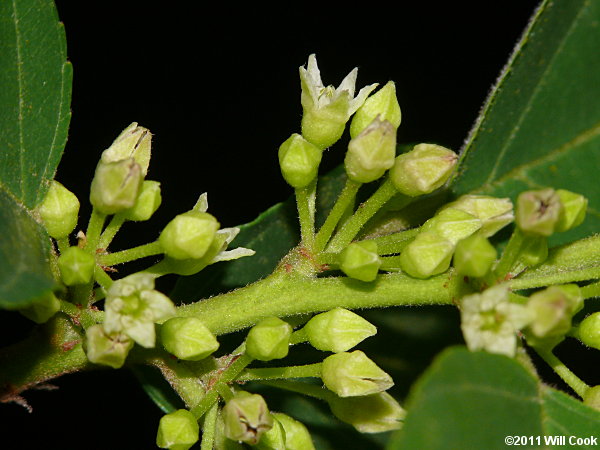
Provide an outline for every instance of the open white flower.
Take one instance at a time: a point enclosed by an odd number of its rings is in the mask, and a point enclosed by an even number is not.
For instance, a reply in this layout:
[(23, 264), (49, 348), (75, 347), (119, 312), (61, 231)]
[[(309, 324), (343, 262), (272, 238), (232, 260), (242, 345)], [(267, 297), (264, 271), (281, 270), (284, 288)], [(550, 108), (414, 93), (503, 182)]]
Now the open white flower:
[(329, 147), (341, 137), (346, 123), (352, 114), (356, 112), (365, 101), (369, 94), (378, 86), (377, 82), (361, 89), (355, 97), (355, 87), (358, 69), (354, 68), (343, 80), (337, 89), (333, 85), (325, 86), (322, 81), (315, 54), (310, 54), (306, 68), (302, 66), (299, 68), (302, 92), (301, 97), (301, 103), (303, 107), (302, 132), (304, 138), (315, 145), (321, 148)]
[[(223, 243), (219, 252), (209, 263), (210, 264), (221, 261), (228, 261), (254, 255), (256, 251), (242, 247), (238, 247), (231, 250), (227, 250), (228, 246), (240, 232), (240, 227), (232, 227), (230, 228), (222, 228), (215, 233), (219, 236), (224, 237)], [(206, 212), (208, 209), (208, 197), (207, 193), (200, 194), (200, 196), (196, 204), (193, 209), (202, 212)]]
[(148, 348), (155, 346), (155, 334), (154, 323), (174, 316), (176, 312), (175, 306), (167, 296), (154, 289), (154, 276), (149, 274), (137, 273), (115, 281), (108, 290), (105, 305), (105, 315), (104, 329), (107, 334), (122, 332), (139, 344)]
[(461, 301), (461, 328), (469, 350), (474, 351), (483, 349), (491, 353), (503, 354), (511, 357), (515, 356), (517, 340), (516, 333), (531, 321), (531, 316), (524, 306), (508, 302), (508, 288), (500, 285), (486, 290), (482, 293), (465, 296)]

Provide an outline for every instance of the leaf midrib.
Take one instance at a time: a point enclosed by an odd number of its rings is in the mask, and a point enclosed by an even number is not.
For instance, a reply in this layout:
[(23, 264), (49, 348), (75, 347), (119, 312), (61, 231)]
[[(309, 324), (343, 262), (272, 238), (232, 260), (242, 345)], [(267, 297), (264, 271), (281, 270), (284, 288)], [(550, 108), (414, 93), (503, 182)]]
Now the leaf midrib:
[(520, 112), (519, 118), (508, 138), (500, 151), (493, 168), (485, 182), (483, 183), (482, 188), (491, 184), (501, 163), (504, 159), (507, 150), (520, 130), (522, 123), (528, 115), (533, 102), (537, 97), (540, 91), (540, 87), (544, 84), (543, 81), (549, 72), (550, 68), (553, 67), (557, 57), (561, 54), (568, 39), (572, 33), (586, 8), (584, 4), (572, 22), (568, 30), (565, 34), (542, 73), (524, 108)]
[(20, 176), (19, 184), (21, 193), (20, 197), (24, 198), (25, 194), (24, 189), (25, 172), (24, 155), (25, 151), (24, 146), (23, 128), (22, 124), (23, 120), (23, 100), (22, 67), (23, 63), (21, 53), (21, 34), (20, 32), (16, 1), (12, 0), (16, 45), (17, 67), (18, 78), (17, 78), (19, 94), (18, 111), (19, 143), (20, 147), (19, 152)]

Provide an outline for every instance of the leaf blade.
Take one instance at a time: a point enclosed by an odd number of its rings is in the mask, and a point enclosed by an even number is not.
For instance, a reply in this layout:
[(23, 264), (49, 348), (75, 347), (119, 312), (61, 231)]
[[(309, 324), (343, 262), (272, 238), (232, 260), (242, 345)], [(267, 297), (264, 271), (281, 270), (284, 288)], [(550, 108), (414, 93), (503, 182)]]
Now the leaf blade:
[(600, 57), (595, 46), (595, 25), (600, 18), (600, 5), (596, 2), (579, 0), (571, 2), (544, 1), (538, 10), (515, 50), (486, 103), (468, 139), (461, 155), (462, 170), (454, 180), (453, 190), (456, 194), (479, 193), (516, 196), (516, 189), (531, 189), (548, 186), (573, 190), (586, 195), (590, 201), (590, 212), (584, 224), (573, 231), (553, 236), (552, 244), (568, 242), (597, 230), (600, 224), (600, 189), (595, 182), (594, 170), (600, 163), (600, 152), (593, 151), (600, 143), (600, 105), (592, 99), (600, 93), (594, 74), (600, 66)]
[(47, 181), (53, 178), (65, 146), (71, 113), (69, 108), (71, 95), (72, 67), (66, 60), (66, 39), (63, 25), (59, 23), (54, 3), (48, 0), (25, 1), (13, 0), (0, 3), (0, 83), (3, 87), (0, 91), (0, 120), (3, 124), (3, 132), (0, 137), (0, 182), (30, 209), (40, 203), (47, 189)]
[(37, 298), (51, 291), (57, 285), (51, 273), (48, 257), (50, 253), (50, 242), (49, 238), (43, 229), (31, 216), (25, 208), (17, 203), (0, 185), (0, 233), (4, 236), (10, 236), (10, 239), (0, 239), (0, 308), (11, 309), (20, 309), (28, 306)]

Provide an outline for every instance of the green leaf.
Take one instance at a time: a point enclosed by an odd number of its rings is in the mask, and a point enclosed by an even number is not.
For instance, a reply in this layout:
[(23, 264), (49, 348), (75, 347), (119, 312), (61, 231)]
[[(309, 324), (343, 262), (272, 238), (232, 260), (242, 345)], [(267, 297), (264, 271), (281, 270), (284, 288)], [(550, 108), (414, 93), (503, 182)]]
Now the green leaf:
[(574, 230), (553, 236), (552, 244), (564, 243), (590, 234), (600, 228), (600, 186), (597, 182), (597, 171), (600, 166), (600, 111), (598, 73), (600, 57), (597, 26), (600, 19), (600, 2), (588, 0), (556, 1), (545, 0), (541, 5), (500, 76), (473, 129), (461, 156), (461, 170), (452, 188), (456, 194), (479, 193), (516, 198), (519, 191), (547, 186), (566, 189), (583, 194), (589, 198), (589, 209), (586, 221)]
[(156, 368), (148, 366), (134, 366), (131, 370), (147, 394), (164, 413), (168, 414), (185, 407), (184, 403), (165, 379)]
[(11, 238), (0, 239), (0, 308), (11, 309), (19, 309), (30, 305), (32, 301), (53, 289), (56, 283), (52, 275), (48, 260), (50, 252), (50, 240), (44, 229), (35, 221), (23, 206), (19, 204), (0, 186), (0, 235)]
[(53, 178), (65, 145), (70, 117), (70, 106), (72, 78), (72, 67), (66, 60), (66, 40), (63, 26), (58, 20), (58, 16), (53, 2), (49, 0), (14, 0), (0, 2), (0, 112), (0, 121), (2, 125), (0, 140), (0, 182), (29, 208), (33, 208), (42, 201), (47, 189), (47, 181)]
[(481, 352), (472, 353), (463, 348), (451, 348), (442, 353), (413, 388), (407, 403), (408, 413), (403, 429), (397, 433), (387, 446), (389, 450), (420, 448), (434, 449), (467, 448), (505, 449), (505, 436), (541, 436), (542, 442), (545, 435), (572, 435), (583, 437), (594, 435), (600, 427), (600, 412), (593, 410), (567, 395), (545, 386), (540, 386), (538, 380), (518, 362), (508, 357)]
[[(241, 231), (228, 248), (243, 247), (254, 249), (256, 255), (210, 266), (193, 276), (179, 278), (174, 290), (170, 295), (172, 299), (180, 301), (191, 301), (246, 285), (270, 274), (281, 260), (299, 241), (299, 227), (295, 201), (293, 197), (284, 202), (277, 204), (261, 214), (253, 221), (239, 227)], [(317, 197), (317, 224), (323, 224), (327, 212), (331, 209), (346, 180), (344, 166), (340, 166), (319, 179)]]

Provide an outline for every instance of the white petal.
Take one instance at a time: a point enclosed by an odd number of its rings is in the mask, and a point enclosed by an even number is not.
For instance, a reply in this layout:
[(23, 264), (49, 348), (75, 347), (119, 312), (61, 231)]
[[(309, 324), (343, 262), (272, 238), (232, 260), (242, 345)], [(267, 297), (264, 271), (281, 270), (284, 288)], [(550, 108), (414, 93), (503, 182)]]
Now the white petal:
[(232, 227), (230, 228), (224, 228), (217, 231), (217, 234), (226, 235), (225, 246), (231, 243), (235, 237), (239, 234), (241, 228), (237, 227)]
[(336, 90), (336, 95), (344, 91), (347, 91), (351, 99), (354, 97), (355, 88), (357, 77), (357, 73), (358, 69), (354, 68), (343, 80), (339, 86)]
[(154, 323), (150, 322), (135, 321), (133, 324), (124, 331), (127, 335), (140, 345), (146, 348), (150, 348), (154, 347), (155, 343), (155, 332)]
[(356, 97), (350, 101), (349, 115), (354, 114), (363, 104), (369, 95), (378, 85), (378, 83), (374, 83), (361, 89)]
[(214, 258), (212, 262), (227, 261), (237, 259), (248, 256), (251, 256), (255, 254), (255, 251), (253, 250), (241, 247), (240, 247), (227, 251), (222, 251)]
[(206, 212), (208, 208), (208, 204), (207, 193), (202, 193), (204, 194), (201, 194), (193, 208), (193, 210), (201, 212)]

